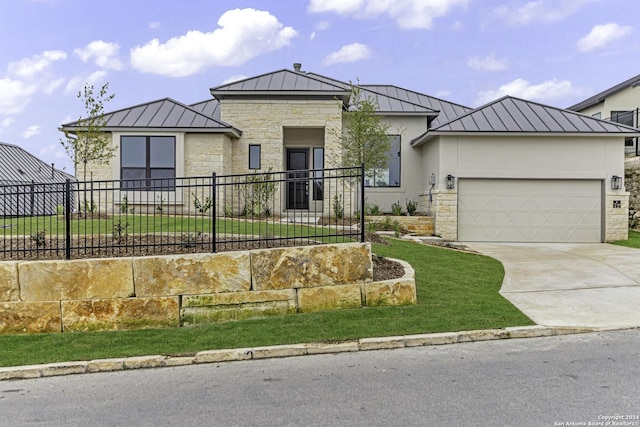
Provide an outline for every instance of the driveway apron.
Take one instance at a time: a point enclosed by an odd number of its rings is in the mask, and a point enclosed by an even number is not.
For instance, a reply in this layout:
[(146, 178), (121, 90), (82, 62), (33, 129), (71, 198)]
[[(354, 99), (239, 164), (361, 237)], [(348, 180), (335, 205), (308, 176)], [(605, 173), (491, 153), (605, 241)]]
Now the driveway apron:
[(567, 327), (612, 328), (640, 327), (640, 250), (607, 244), (575, 244), (553, 243), (543, 244), (507, 243), (464, 243), (471, 249), (500, 261), (504, 265), (505, 275), (500, 293), (539, 325)]

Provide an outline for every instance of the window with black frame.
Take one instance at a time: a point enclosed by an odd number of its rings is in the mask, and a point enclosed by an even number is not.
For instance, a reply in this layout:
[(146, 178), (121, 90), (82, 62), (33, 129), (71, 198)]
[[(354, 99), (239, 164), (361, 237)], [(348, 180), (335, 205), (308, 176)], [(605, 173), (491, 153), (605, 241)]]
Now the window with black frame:
[(323, 178), (324, 158), (324, 147), (313, 147), (313, 167), (314, 171), (313, 173), (314, 177), (313, 184), (313, 200), (323, 200), (324, 196), (324, 182)]
[(370, 187), (400, 187), (401, 183), (400, 175), (401, 161), (401, 140), (400, 135), (389, 135), (391, 146), (387, 154), (388, 161), (386, 167), (368, 171), (365, 177), (365, 186)]
[(175, 189), (176, 138), (172, 136), (122, 136), (120, 141), (121, 189), (146, 191), (150, 190), (171, 191)]

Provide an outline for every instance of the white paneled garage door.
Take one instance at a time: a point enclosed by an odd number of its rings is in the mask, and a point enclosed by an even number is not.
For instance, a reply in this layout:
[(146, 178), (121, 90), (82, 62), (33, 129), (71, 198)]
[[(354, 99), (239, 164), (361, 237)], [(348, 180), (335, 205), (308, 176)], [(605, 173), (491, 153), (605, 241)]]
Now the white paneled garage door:
[(521, 180), (499, 179), (458, 179), (458, 241), (534, 242), (601, 242), (601, 181), (595, 180)]

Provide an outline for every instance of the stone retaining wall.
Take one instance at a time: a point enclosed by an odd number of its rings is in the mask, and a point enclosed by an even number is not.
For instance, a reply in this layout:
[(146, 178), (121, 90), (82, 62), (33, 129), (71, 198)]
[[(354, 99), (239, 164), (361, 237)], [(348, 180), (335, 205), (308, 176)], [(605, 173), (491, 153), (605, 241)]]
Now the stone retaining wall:
[(624, 184), (625, 188), (629, 193), (629, 227), (633, 229), (640, 229), (640, 158), (636, 157), (625, 160), (625, 179)]
[(434, 233), (434, 224), (433, 217), (429, 216), (373, 216), (367, 215), (364, 221), (371, 222), (378, 222), (383, 223), (389, 220), (392, 224), (397, 221), (400, 225), (411, 233), (420, 236), (432, 236)]
[(415, 279), (412, 268), (404, 262), (406, 275), (401, 279), (373, 282), (373, 267), (369, 243), (353, 243), (221, 253), (62, 261), (14, 261), (0, 262), (0, 334), (86, 331), (172, 327), (272, 315), (382, 305), (407, 305), (416, 303)]

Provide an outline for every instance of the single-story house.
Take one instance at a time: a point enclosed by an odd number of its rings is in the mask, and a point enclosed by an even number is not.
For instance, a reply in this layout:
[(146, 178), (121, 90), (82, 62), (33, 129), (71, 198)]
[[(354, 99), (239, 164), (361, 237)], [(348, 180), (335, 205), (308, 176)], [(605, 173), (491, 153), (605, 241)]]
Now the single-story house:
[[(639, 115), (640, 111), (640, 75), (635, 76), (609, 88), (571, 106), (567, 109), (597, 118), (601, 118), (634, 127), (640, 127)], [(640, 156), (640, 146), (638, 143), (638, 137), (630, 137), (625, 139), (625, 154), (628, 156)]]
[(59, 205), (64, 204), (64, 186), (67, 179), (76, 181), (73, 176), (61, 171), (37, 158), (20, 147), (15, 145), (0, 142), (0, 216), (19, 216), (54, 215)]
[[(391, 85), (358, 84), (364, 96), (376, 101), (377, 113), (388, 126), (392, 145), (387, 168), (366, 179), (366, 199), (388, 212), (393, 202), (419, 201), (419, 210), (435, 216), (435, 233), (450, 240), (528, 242), (600, 242), (627, 238), (628, 195), (623, 184), (625, 138), (637, 136), (640, 132), (631, 127), (508, 96), (475, 109)], [(92, 165), (93, 179), (157, 178), (245, 173), (253, 171), (314, 169), (335, 166), (341, 151), (338, 136), (342, 132), (344, 112), (348, 110), (352, 88), (351, 84), (302, 70), (296, 63), (293, 70), (285, 69), (210, 88), (211, 98), (189, 106), (167, 98), (105, 114), (105, 132), (110, 132), (117, 155), (109, 166)], [(314, 200), (315, 192), (307, 191), (308, 202), (290, 207), (285, 196), (278, 212), (328, 209), (328, 200)], [(81, 132), (77, 122), (62, 125), (62, 131)], [(167, 196), (174, 203), (185, 203), (181, 198)]]

